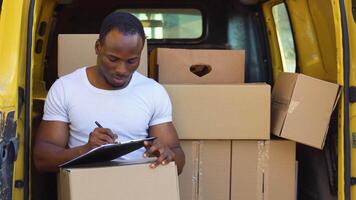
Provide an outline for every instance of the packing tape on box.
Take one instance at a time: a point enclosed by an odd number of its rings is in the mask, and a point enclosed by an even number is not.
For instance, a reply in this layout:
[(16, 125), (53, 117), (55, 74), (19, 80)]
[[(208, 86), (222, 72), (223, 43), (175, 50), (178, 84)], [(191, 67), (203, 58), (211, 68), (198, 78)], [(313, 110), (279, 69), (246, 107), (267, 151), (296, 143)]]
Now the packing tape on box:
[[(192, 154), (193, 166), (198, 166), (199, 162), (200, 150), (200, 141), (193, 141), (191, 145), (192, 145)], [(194, 199), (198, 199), (198, 190), (199, 172), (201, 170), (197, 170), (196, 173), (194, 173), (193, 172), (191, 182), (192, 180), (192, 186), (191, 190), (193, 195), (192, 198)]]
[(198, 183), (197, 187), (198, 189), (198, 195), (196, 199), (200, 199), (202, 197), (200, 197), (201, 195), (204, 199), (203, 195), (204, 193), (203, 189), (206, 189), (203, 187), (199, 187), (200, 182), (203, 176), (203, 160), (200, 156), (202, 155), (200, 155), (204, 150), (204, 145), (205, 145), (203, 140), (200, 140), (199, 143), (199, 155), (198, 176), (198, 181), (197, 179)]
[[(266, 169), (268, 169), (269, 154), (270, 142), (271, 141), (258, 141), (257, 144), (258, 152), (257, 171), (257, 185), (256, 183), (257, 190), (255, 191), (264, 191), (264, 181), (266, 177), (265, 176)], [(257, 192), (256, 195), (256, 199), (259, 200), (263, 200), (264, 198), (264, 192)]]
[(299, 106), (300, 102), (298, 101), (291, 100), (288, 111), (289, 114), (292, 114), (297, 107)]

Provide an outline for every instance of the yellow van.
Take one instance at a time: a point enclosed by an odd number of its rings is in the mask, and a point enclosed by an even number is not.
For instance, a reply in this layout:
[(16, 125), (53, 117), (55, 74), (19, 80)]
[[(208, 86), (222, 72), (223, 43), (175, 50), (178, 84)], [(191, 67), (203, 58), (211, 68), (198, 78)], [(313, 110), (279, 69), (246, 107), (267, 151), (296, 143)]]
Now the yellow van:
[(43, 103), (48, 89), (58, 77), (57, 58), (57, 42), (58, 34), (77, 34), (98, 33), (100, 23), (107, 14), (116, 10), (126, 10), (136, 15), (143, 23), (148, 39), (148, 52), (158, 47), (202, 48), (225, 49), (246, 49), (246, 65), (245, 82), (265, 82), (272, 84), (280, 72), (296, 72), (343, 85), (341, 98), (332, 119), (324, 151), (311, 149), (302, 145), (297, 146), (298, 174), (298, 199), (311, 199), (325, 200), (329, 199), (356, 200), (356, 35), (356, 0), (204, 0), (172, 0), (168, 1), (152, 0), (100, 0), (0, 0), (0, 199), (56, 199), (55, 174), (39, 174), (32, 165), (32, 144), (36, 128), (41, 117)]

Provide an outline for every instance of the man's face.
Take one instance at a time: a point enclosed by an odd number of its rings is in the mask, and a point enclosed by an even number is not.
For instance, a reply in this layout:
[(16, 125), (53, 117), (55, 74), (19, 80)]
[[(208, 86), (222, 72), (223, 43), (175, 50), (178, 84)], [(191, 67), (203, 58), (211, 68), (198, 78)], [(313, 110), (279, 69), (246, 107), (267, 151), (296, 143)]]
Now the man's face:
[(104, 78), (109, 87), (113, 89), (117, 89), (124, 88), (128, 84), (130, 80), (132, 75), (139, 66), (141, 53), (143, 46), (143, 41), (139, 34), (131, 35), (125, 35), (120, 32), (116, 30), (111, 30), (105, 37), (104, 41), (101, 42), (97, 41), (95, 46), (97, 57), (97, 62), (99, 69), (100, 75)]

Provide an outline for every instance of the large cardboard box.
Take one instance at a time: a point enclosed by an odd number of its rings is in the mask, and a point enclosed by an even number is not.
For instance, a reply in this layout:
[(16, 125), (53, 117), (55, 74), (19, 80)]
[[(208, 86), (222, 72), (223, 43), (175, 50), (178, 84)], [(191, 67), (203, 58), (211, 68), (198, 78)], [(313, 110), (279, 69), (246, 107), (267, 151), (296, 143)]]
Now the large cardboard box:
[(289, 141), (282, 141), (272, 140), (270, 141), (232, 141), (232, 148), (231, 183), (231, 200), (237, 200), (241, 199), (250, 200), (257, 200), (261, 199), (268, 200), (291, 200), (295, 199), (296, 193), (296, 181), (295, 168), (296, 164), (295, 159), (295, 142)]
[(186, 163), (182, 173), (179, 177), (181, 199), (188, 200), (217, 200), (215, 199), (224, 200), (257, 200), (261, 199), (270, 200), (294, 200), (296, 195), (295, 154), (295, 142), (282, 140), (280, 141), (250, 141), (210, 140), (182, 140), (181, 144), (186, 156)]
[(207, 140), (197, 141), (190, 141), (181, 141), (181, 144), (186, 156), (186, 163), (182, 173), (179, 177), (180, 187), (180, 195), (182, 200), (229, 200), (230, 196), (230, 177), (231, 155), (231, 141), (211, 141)]
[(136, 200), (141, 199), (150, 200), (165, 200), (170, 199), (175, 200), (179, 200), (179, 188), (176, 164), (172, 162), (165, 166), (160, 166), (155, 169), (149, 168), (148, 164), (140, 164), (120, 166), (109, 166), (78, 168), (69, 168), (61, 169), (59, 175), (59, 179), (58, 200), (96, 200), (100, 199), (111, 200), (123, 199), (128, 200)]
[[(96, 64), (97, 57), (95, 51), (95, 41), (99, 38), (99, 34), (58, 34), (58, 76), (60, 77), (67, 74), (72, 72), (81, 67), (86, 66), (92, 66)], [(146, 40), (144, 48), (141, 54), (140, 64), (137, 71), (146, 76), (147, 76), (148, 67), (147, 54), (147, 42)]]
[(270, 86), (266, 84), (243, 84), (237, 85), (231, 84), (229, 85), (164, 85), (171, 99), (173, 107), (173, 121), (177, 130), (180, 139), (270, 139)]
[(325, 140), (331, 115), (337, 103), (340, 92), (340, 86), (336, 84), (331, 83), (300, 74), (292, 73), (281, 73), (278, 78), (274, 86), (272, 93), (272, 103), (271, 130), (273, 134), (285, 138), (311, 146), (317, 148), (322, 149), (324, 145)]
[(179, 49), (159, 48), (152, 51), (150, 58), (150, 67), (149, 69), (150, 77), (154, 78), (164, 84), (179, 84), (183, 83), (198, 84), (243, 83), (244, 81), (245, 50), (219, 50), (185, 49)]

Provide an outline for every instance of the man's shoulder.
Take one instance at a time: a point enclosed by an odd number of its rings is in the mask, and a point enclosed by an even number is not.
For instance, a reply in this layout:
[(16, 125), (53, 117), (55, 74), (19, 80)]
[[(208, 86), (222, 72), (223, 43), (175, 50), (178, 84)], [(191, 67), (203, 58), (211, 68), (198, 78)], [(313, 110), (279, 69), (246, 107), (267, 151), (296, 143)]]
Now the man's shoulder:
[(135, 80), (134, 86), (136, 87), (157, 88), (161, 87), (161, 85), (159, 83), (152, 79), (145, 76), (138, 72), (135, 72), (134, 76)]
[(82, 75), (84, 74), (83, 71), (85, 71), (86, 67), (81, 67), (83, 68), (80, 68), (70, 73), (60, 77), (59, 78), (57, 81), (62, 82), (62, 84), (66, 85), (67, 84), (72, 84), (74, 82), (78, 83), (79, 80), (83, 80), (84, 76)]
[(64, 81), (69, 81), (74, 79), (83, 78), (83, 71), (87, 70), (86, 69), (86, 67), (81, 67), (70, 73), (60, 77), (59, 79), (66, 80)]
[(166, 92), (163, 86), (159, 83), (154, 80), (143, 75), (137, 72), (135, 74), (135, 80), (133, 86), (134, 90), (139, 93), (143, 95), (155, 96), (157, 95), (166, 93)]
[(68, 74), (60, 77), (52, 84), (51, 89), (54, 90), (58, 91), (59, 90), (67, 91), (71, 90), (75, 87), (81, 84), (77, 84), (82, 81), (80, 80), (83, 80), (83, 70), (85, 70), (85, 68), (80, 68), (76, 70), (75, 71)]

